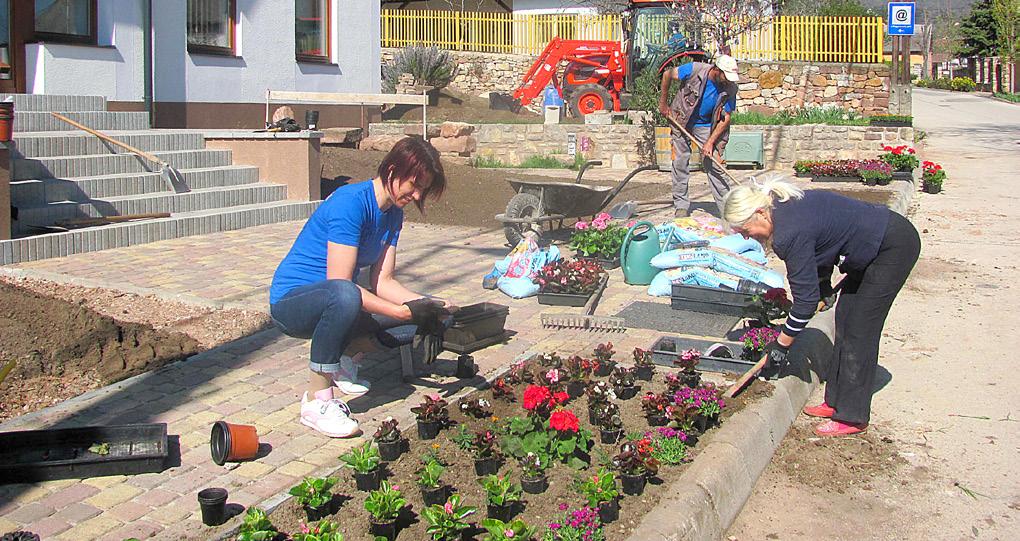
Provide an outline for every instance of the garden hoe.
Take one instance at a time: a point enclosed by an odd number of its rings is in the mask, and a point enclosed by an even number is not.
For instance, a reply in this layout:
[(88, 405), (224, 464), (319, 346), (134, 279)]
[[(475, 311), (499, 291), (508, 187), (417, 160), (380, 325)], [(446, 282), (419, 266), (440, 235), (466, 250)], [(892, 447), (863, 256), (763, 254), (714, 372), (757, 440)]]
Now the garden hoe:
[[(696, 139), (671, 116), (667, 116), (668, 121), (673, 128), (678, 130), (687, 138), (691, 145), (693, 151), (701, 146)], [(713, 153), (710, 155), (710, 159), (716, 164), (722, 174), (726, 176), (734, 186), (741, 184), (733, 176), (729, 174), (721, 160)]]
[(147, 152), (141, 150), (88, 127), (64, 116), (55, 112), (50, 112), (54, 117), (105, 141), (120, 147), (142, 158), (160, 166), (160, 173), (162, 180), (168, 184), (175, 193), (186, 193), (191, 191), (185, 182), (180, 172), (171, 166), (165, 161)]

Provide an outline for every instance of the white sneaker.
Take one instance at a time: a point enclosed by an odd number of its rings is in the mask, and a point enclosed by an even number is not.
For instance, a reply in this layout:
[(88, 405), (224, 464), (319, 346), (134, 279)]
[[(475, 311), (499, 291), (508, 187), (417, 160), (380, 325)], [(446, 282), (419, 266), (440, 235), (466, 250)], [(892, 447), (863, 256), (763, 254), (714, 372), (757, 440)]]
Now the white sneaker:
[(350, 417), (351, 413), (349, 407), (341, 400), (337, 399), (325, 400), (315, 399), (309, 400), (307, 390), (302, 397), (300, 422), (330, 437), (341, 438), (349, 437), (359, 432), (359, 423)]
[(371, 385), (367, 380), (358, 379), (357, 376), (359, 365), (355, 360), (347, 356), (341, 356), (341, 371), (331, 374), (335, 386), (338, 387), (343, 394), (356, 397), (361, 396), (369, 392)]

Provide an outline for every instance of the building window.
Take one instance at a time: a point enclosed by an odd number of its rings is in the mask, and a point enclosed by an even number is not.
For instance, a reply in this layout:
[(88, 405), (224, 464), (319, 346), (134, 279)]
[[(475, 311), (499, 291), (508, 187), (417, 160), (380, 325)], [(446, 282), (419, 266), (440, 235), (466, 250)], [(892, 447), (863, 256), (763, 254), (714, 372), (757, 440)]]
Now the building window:
[(195, 53), (235, 55), (235, 0), (187, 0), (187, 28), (188, 52)]
[(330, 17), (329, 0), (296, 0), (295, 4), (296, 58), (300, 61), (329, 62), (329, 23)]
[(35, 0), (34, 5), (35, 37), (41, 40), (96, 44), (96, 0)]

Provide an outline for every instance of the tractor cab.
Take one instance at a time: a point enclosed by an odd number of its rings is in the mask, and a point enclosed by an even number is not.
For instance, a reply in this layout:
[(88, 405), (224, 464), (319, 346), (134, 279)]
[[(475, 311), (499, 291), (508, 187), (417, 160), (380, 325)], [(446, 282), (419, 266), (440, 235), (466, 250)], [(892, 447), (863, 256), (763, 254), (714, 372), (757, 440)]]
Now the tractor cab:
[(670, 2), (633, 0), (629, 10), (624, 13), (623, 22), (625, 55), (628, 61), (626, 87), (629, 91), (633, 89), (633, 81), (650, 65), (660, 70), (678, 56), (696, 50), (694, 40), (681, 27), (681, 23), (673, 14), (669, 6)]

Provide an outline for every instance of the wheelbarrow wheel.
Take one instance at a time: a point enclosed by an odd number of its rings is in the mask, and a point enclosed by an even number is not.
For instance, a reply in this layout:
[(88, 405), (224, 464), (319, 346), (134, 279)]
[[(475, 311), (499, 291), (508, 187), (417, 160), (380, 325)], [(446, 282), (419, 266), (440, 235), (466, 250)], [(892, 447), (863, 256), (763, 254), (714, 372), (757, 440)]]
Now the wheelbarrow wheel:
[[(533, 194), (527, 193), (518, 193), (510, 199), (507, 205), (505, 215), (508, 218), (536, 218), (540, 216), (542, 211), (539, 198)], [(505, 235), (511, 246), (514, 246), (522, 240), (524, 235), (533, 225), (540, 226), (538, 222), (532, 223), (509, 223), (505, 224), (504, 229)]]

